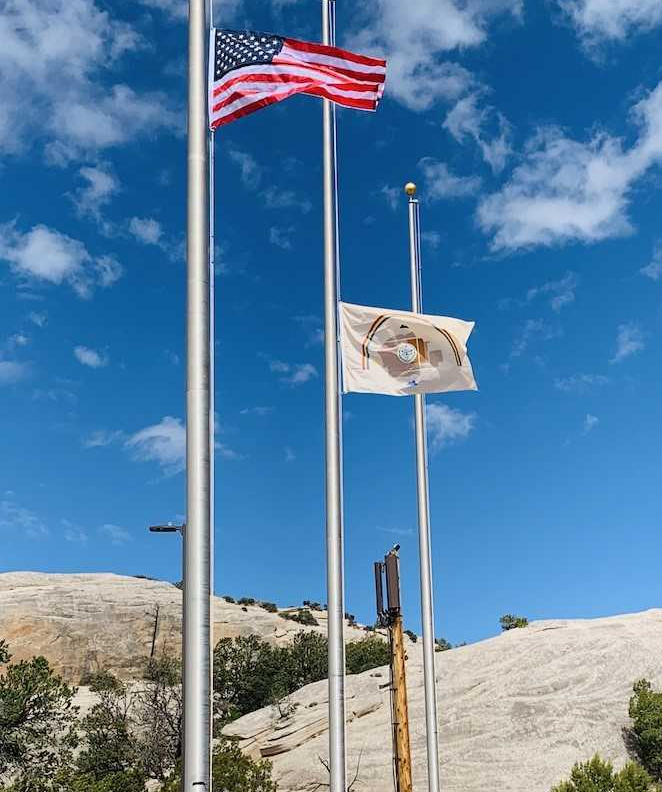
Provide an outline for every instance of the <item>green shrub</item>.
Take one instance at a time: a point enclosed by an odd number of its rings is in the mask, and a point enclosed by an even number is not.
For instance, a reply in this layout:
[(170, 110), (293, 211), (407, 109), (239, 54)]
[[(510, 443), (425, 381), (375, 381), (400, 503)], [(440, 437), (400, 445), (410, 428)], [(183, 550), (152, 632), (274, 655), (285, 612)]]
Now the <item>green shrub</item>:
[(76, 745), (75, 722), (77, 710), (73, 703), (74, 690), (55, 674), (44, 657), (36, 657), (28, 661), (13, 663), (6, 644), (0, 641), (0, 662), (5, 666), (0, 675), (0, 783), (15, 775), (43, 779), (50, 779), (71, 759), (71, 752)]
[(435, 652), (447, 651), (453, 648), (451, 644), (447, 640), (443, 638), (436, 638), (435, 641)]
[(510, 614), (506, 614), (499, 619), (502, 631), (507, 631), (513, 629), (526, 627), (528, 624), (528, 620), (526, 617), (516, 616)]
[(649, 774), (641, 767), (634, 763), (628, 763), (620, 772), (614, 773), (611, 763), (603, 761), (597, 754), (590, 761), (576, 764), (572, 769), (570, 779), (554, 787), (551, 792), (654, 792), (658, 789)]
[(236, 601), (232, 596), (228, 595), (223, 595), (223, 597), (222, 597), (226, 602), (231, 604), (235, 604)]
[(404, 634), (408, 636), (413, 643), (417, 643), (418, 637), (412, 630), (404, 630)]
[(252, 606), (256, 604), (256, 600), (254, 598), (248, 597), (243, 597), (237, 600), (237, 604), (244, 606)]
[(305, 626), (316, 626), (319, 624), (308, 608), (302, 608), (296, 613), (290, 615), (290, 619), (296, 622)]
[(259, 603), (260, 607), (269, 612), (274, 613), (278, 612), (278, 607), (274, 602), (263, 601)]
[[(272, 764), (265, 760), (256, 762), (243, 754), (236, 744), (227, 740), (222, 740), (214, 749), (211, 766), (213, 787), (224, 792), (276, 792), (277, 787), (271, 776)], [(180, 792), (181, 788), (179, 773), (162, 787), (161, 792)]]
[(346, 669), (349, 674), (356, 674), (391, 663), (390, 662), (390, 649), (389, 644), (376, 635), (370, 635), (358, 641), (353, 641), (347, 644), (346, 649)]
[(633, 722), (631, 733), (634, 738), (634, 748), (641, 763), (652, 776), (658, 781), (662, 780), (662, 692), (654, 691), (648, 680), (643, 679), (636, 681), (633, 687), (633, 695), (629, 704), (629, 715)]

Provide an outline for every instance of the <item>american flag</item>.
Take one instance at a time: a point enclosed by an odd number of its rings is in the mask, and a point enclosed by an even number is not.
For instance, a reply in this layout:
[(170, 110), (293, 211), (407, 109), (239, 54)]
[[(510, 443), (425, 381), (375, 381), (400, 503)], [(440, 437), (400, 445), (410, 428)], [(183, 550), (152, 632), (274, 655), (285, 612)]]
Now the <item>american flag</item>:
[(282, 37), (262, 32), (213, 29), (211, 37), (210, 63), (209, 110), (210, 127), (214, 129), (271, 104), (281, 101), (298, 92), (323, 97), (343, 106), (374, 112), (383, 93), (387, 63), (381, 59), (360, 55), (334, 47)]

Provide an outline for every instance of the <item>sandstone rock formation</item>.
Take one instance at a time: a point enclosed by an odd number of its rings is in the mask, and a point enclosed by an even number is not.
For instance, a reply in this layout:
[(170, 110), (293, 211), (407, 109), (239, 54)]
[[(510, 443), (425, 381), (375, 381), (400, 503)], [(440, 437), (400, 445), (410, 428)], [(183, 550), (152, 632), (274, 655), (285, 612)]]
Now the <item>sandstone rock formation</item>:
[[(633, 681), (643, 676), (662, 686), (662, 609), (645, 613), (593, 620), (535, 622), (525, 629), (517, 629), (490, 640), (436, 655), (441, 762), (441, 788), (447, 792), (546, 792), (565, 776), (575, 762), (591, 757), (597, 751), (620, 766), (627, 758), (621, 731), (628, 722), (627, 709)], [(293, 715), (282, 719), (272, 707), (247, 715), (226, 728), (225, 733), (240, 739), (242, 747), (252, 755), (270, 757), (280, 790), (311, 791), (328, 783), (328, 773), (319, 760), (327, 758), (327, 683), (311, 684), (292, 696)], [(390, 714), (387, 668), (347, 678), (348, 772), (351, 781), (360, 763), (355, 792), (381, 792), (392, 787)], [(408, 687), (415, 790), (427, 789), (421, 644), (408, 647)]]
[[(492, 639), (436, 655), (442, 789), (446, 792), (544, 792), (568, 774), (571, 765), (598, 752), (619, 766), (627, 759), (621, 729), (628, 724), (627, 707), (633, 681), (644, 676), (662, 688), (662, 609), (644, 613), (591, 620), (537, 622)], [(0, 638), (7, 639), (17, 660), (41, 653), (70, 680), (77, 683), (84, 674), (104, 667), (126, 679), (138, 677), (151, 650), (178, 653), (180, 645), (181, 592), (170, 584), (114, 575), (55, 575), (32, 573), (0, 573)], [(280, 707), (291, 712), (286, 718), (274, 707), (242, 717), (225, 729), (251, 755), (269, 757), (274, 765), (274, 776), (283, 792), (311, 792), (324, 789), (329, 777), (320, 760), (327, 757), (327, 685), (322, 681), (301, 689)], [(383, 792), (392, 788), (390, 716), (388, 671), (385, 667), (347, 678), (348, 768), (350, 781), (359, 767), (354, 792)], [(288, 641), (301, 626), (255, 606), (243, 607), (214, 600), (215, 637), (255, 634), (276, 643)], [(421, 645), (408, 643), (408, 684), (415, 791), (427, 789)], [(365, 635), (360, 628), (348, 627), (346, 636), (353, 641)], [(316, 613), (321, 625), (305, 629), (325, 631), (324, 613)], [(92, 700), (85, 690), (80, 692), (84, 706)]]
[[(132, 679), (141, 676), (150, 653), (180, 655), (182, 591), (168, 583), (111, 574), (47, 574), (30, 572), (0, 573), (0, 637), (7, 641), (16, 661), (44, 654), (57, 672), (75, 684), (88, 673), (106, 669), (124, 679)], [(326, 633), (326, 612), (314, 612), (320, 626), (306, 627), (256, 606), (243, 607), (216, 597), (213, 604), (214, 639), (254, 634), (269, 642), (284, 643), (302, 629)], [(347, 626), (347, 640), (356, 640), (366, 635), (361, 628)]]

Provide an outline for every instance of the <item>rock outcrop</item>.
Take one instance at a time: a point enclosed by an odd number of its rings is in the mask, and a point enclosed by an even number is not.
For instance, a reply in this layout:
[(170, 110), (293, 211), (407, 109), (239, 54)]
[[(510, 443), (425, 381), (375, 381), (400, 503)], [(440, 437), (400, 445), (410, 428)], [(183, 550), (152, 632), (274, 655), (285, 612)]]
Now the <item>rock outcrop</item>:
[[(170, 583), (110, 574), (47, 574), (28, 572), (0, 573), (0, 637), (8, 642), (15, 660), (27, 659), (35, 655), (44, 655), (57, 672), (76, 684), (89, 673), (105, 669), (124, 679), (135, 679), (143, 674), (146, 659), (153, 654), (179, 656), (181, 649), (181, 626), (182, 592)], [(243, 607), (215, 596), (213, 604), (214, 639), (254, 634), (271, 643), (287, 643), (300, 629), (326, 633), (326, 612), (314, 611), (319, 626), (304, 626), (271, 613), (256, 605)], [(358, 627), (347, 626), (347, 640), (357, 640), (366, 634)]]
[[(621, 729), (628, 724), (628, 703), (634, 681), (643, 676), (662, 686), (662, 609), (639, 614), (592, 620), (536, 622), (489, 640), (436, 655), (441, 782), (444, 792), (546, 792), (568, 774), (573, 764), (598, 752), (620, 766), (627, 757)], [(323, 789), (329, 776), (321, 761), (328, 757), (327, 689), (324, 681), (299, 690), (288, 703), (293, 712), (285, 719), (272, 707), (247, 715), (228, 726), (224, 732), (240, 740), (240, 744), (250, 755), (270, 757), (279, 789), (288, 792)], [(378, 792), (392, 788), (391, 738), (388, 672), (386, 667), (347, 679), (347, 721), (348, 773), (350, 782), (358, 770), (357, 792)], [(422, 659), (420, 644), (408, 646), (408, 689), (415, 791), (427, 789)]]
[[(590, 620), (536, 622), (487, 641), (436, 654), (436, 666), (442, 789), (446, 792), (546, 792), (567, 774), (573, 764), (598, 752), (620, 766), (627, 758), (621, 730), (628, 724), (627, 710), (633, 682), (643, 676), (662, 688), (662, 609), (644, 613)], [(150, 652), (180, 652), (181, 592), (171, 584), (114, 575), (55, 575), (32, 573), (0, 573), (0, 637), (8, 641), (16, 659), (42, 654), (68, 679), (77, 683), (86, 673), (103, 667), (128, 680), (140, 676)], [(243, 717), (225, 729), (249, 754), (270, 758), (281, 792), (312, 792), (325, 787), (329, 777), (322, 763), (328, 755), (327, 684), (322, 681), (299, 690), (278, 708), (270, 707)], [(347, 678), (347, 732), (349, 781), (359, 772), (354, 792), (381, 792), (392, 789), (391, 737), (388, 669), (382, 668)], [(241, 607), (216, 598), (213, 607), (215, 637), (256, 634), (273, 643), (287, 642), (300, 628), (325, 632), (325, 613), (315, 613), (320, 626), (304, 628), (256, 606)], [(427, 789), (421, 643), (408, 643), (408, 687), (415, 791)], [(354, 640), (364, 636), (362, 629), (347, 626), (347, 639)]]

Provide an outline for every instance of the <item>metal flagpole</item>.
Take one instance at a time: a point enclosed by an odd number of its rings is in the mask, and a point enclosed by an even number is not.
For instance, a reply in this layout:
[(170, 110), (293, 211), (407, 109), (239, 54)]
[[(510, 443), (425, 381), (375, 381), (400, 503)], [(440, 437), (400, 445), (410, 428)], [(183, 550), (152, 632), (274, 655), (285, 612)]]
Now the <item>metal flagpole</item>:
[(206, 0), (189, 0), (187, 256), (187, 517), (184, 538), (185, 548), (183, 644), (184, 745), (184, 777), (183, 792), (210, 792), (211, 682), (210, 600), (211, 590), (211, 526), (210, 371), (210, 301), (208, 128), (207, 117), (207, 50), (208, 44)]
[[(415, 419), (419, 548), (421, 595), (421, 610), (423, 637), (424, 678), (429, 792), (439, 792), (439, 769), (435, 669), (434, 623), (429, 504), (428, 465), (425, 401), (425, 394), (416, 394), (414, 398), (415, 406)], [(421, 265), (419, 200), (415, 197), (416, 187), (412, 182), (404, 188), (409, 197), (409, 236), (411, 279), (412, 311), (418, 313), (422, 312), (421, 281), (420, 277)]]
[[(327, 554), (329, 727), (330, 792), (346, 792), (345, 697), (344, 599), (343, 566), (342, 462), (341, 455), (339, 370), (338, 361), (338, 287), (339, 273), (335, 105), (324, 98), (323, 105), (324, 276), (325, 383), (326, 461), (326, 532)], [(326, 45), (335, 46), (335, 0), (322, 0), (322, 42)]]

